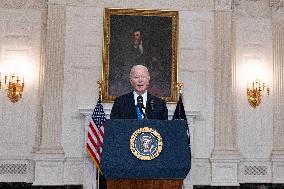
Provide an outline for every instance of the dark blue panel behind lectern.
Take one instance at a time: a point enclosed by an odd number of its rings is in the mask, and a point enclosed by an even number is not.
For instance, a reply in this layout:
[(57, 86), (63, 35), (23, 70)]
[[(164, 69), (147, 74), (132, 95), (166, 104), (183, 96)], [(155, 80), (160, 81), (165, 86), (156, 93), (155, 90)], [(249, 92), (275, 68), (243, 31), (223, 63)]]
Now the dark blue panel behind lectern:
[[(191, 167), (189, 147), (188, 145), (187, 126), (186, 122), (182, 120), (165, 121), (157, 120), (107, 120), (105, 128), (105, 133), (102, 158), (101, 163), (103, 173), (107, 179), (164, 179), (169, 178), (184, 179), (188, 173)], [(163, 142), (163, 149), (159, 156), (152, 160), (144, 161), (136, 158), (130, 150), (130, 140), (132, 133), (138, 129), (146, 126), (155, 129), (161, 135)]]

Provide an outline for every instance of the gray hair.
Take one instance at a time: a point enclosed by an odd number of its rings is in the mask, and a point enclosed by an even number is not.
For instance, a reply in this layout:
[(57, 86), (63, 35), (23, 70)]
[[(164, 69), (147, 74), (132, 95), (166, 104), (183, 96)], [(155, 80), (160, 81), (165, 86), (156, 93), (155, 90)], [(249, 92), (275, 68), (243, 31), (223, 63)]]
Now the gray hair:
[(149, 72), (147, 67), (143, 65), (135, 65), (131, 68), (130, 75), (130, 79), (133, 75), (133, 73), (134, 69), (138, 68), (142, 68), (145, 69), (148, 74), (149, 78), (150, 78)]

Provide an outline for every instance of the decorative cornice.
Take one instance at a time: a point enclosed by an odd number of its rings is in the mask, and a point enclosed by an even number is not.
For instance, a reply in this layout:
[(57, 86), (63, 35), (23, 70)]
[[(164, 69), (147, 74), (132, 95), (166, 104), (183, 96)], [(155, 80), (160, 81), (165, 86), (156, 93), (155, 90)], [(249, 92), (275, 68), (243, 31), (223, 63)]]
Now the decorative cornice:
[(231, 10), (232, 0), (215, 0), (215, 10), (223, 11), (227, 11)]
[(71, 0), (46, 0), (48, 4), (62, 5), (66, 5), (68, 2), (69, 1)]
[(48, 0), (1, 0), (0, 3), (0, 8), (13, 9), (43, 9), (47, 7), (47, 3), (45, 2)]
[(269, 19), (271, 16), (271, 9), (269, 6), (269, 2), (267, 2), (263, 0), (233, 0), (234, 4), (232, 4), (232, 8), (235, 12), (236, 15), (241, 16), (258, 18), (262, 18)]
[(166, 10), (170, 8), (172, 10), (181, 10), (179, 11), (186, 10), (212, 10), (214, 6), (214, 1), (216, 0), (198, 0), (182, 1), (162, 0), (156, 0), (154, 4), (153, 1), (142, 1), (138, 3), (136, 1), (130, 0), (115, 0), (117, 1), (109, 0), (100, 1), (98, 0), (48, 0), (48, 4), (58, 4), (72, 6), (93, 7), (101, 8), (110, 7), (122, 8), (126, 5), (128, 6), (126, 7), (137, 9), (141, 8), (146, 9), (145, 7), (147, 7), (147, 9), (157, 9)]
[(240, 5), (240, 1), (242, 0), (215, 0), (215, 10), (223, 10), (223, 11), (227, 10), (231, 10), (236, 9), (234, 8)]
[(270, 2), (269, 6), (271, 7), (272, 11), (272, 16), (273, 22), (283, 23), (284, 19), (283, 20), (284, 12), (284, 0), (270, 0)]
[(240, 5), (240, 1), (242, 0), (232, 0), (232, 8), (233, 8)]
[(278, 9), (281, 7), (284, 7), (284, 0), (270, 0), (270, 7)]

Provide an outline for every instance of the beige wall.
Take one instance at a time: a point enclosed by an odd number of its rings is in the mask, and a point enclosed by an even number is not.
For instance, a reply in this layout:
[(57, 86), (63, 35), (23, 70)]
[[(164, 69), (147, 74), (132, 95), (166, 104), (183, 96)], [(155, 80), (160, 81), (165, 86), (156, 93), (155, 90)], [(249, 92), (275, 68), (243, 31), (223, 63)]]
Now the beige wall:
[[(190, 188), (194, 185), (236, 185), (247, 182), (284, 182), (283, 157), (282, 151), (283, 121), (281, 114), (283, 107), (283, 80), (283, 66), (283, 34), (281, 27), (283, 23), (283, 1), (264, 0), (254, 1), (247, 0), (243, 1), (192, 0), (186, 1), (132, 1), (59, 0), (37, 1), (3, 0), (0, 4), (0, 67), (12, 52), (24, 52), (31, 62), (32, 68), (25, 80), (26, 84), (23, 97), (18, 103), (12, 104), (8, 99), (3, 88), (0, 93), (0, 162), (10, 170), (23, 168), (25, 172), (11, 176), (6, 172), (0, 173), (0, 182), (15, 181), (32, 182), (36, 185), (65, 184), (83, 184), (88, 188), (90, 184), (85, 175), (91, 175), (84, 145), (84, 129), (86, 120), (84, 116), (89, 115), (96, 103), (98, 96), (97, 80), (101, 79), (103, 32), (103, 13), (105, 7), (156, 9), (174, 10), (179, 12), (178, 68), (179, 82), (184, 83), (184, 105), (191, 124), (192, 168), (191, 174), (185, 181), (185, 188)], [(269, 97), (265, 98), (257, 109), (250, 107), (246, 99), (246, 74), (248, 61), (256, 61), (261, 67), (265, 67), (264, 74), (271, 90)], [(104, 103), (105, 110), (109, 113), (112, 103)], [(168, 104), (169, 112), (173, 112), (176, 104)]]

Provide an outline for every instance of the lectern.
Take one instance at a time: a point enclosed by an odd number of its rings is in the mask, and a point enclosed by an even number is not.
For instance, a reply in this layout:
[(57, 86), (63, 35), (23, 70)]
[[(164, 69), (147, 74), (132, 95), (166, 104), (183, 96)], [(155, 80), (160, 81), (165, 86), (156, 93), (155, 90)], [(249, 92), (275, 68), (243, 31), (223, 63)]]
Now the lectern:
[(183, 181), (190, 170), (191, 166), (190, 148), (188, 143), (187, 126), (186, 122), (183, 120), (174, 120), (170, 121), (166, 120), (107, 120), (106, 123), (102, 157), (101, 162), (101, 167), (107, 182), (108, 189), (181, 189)]

